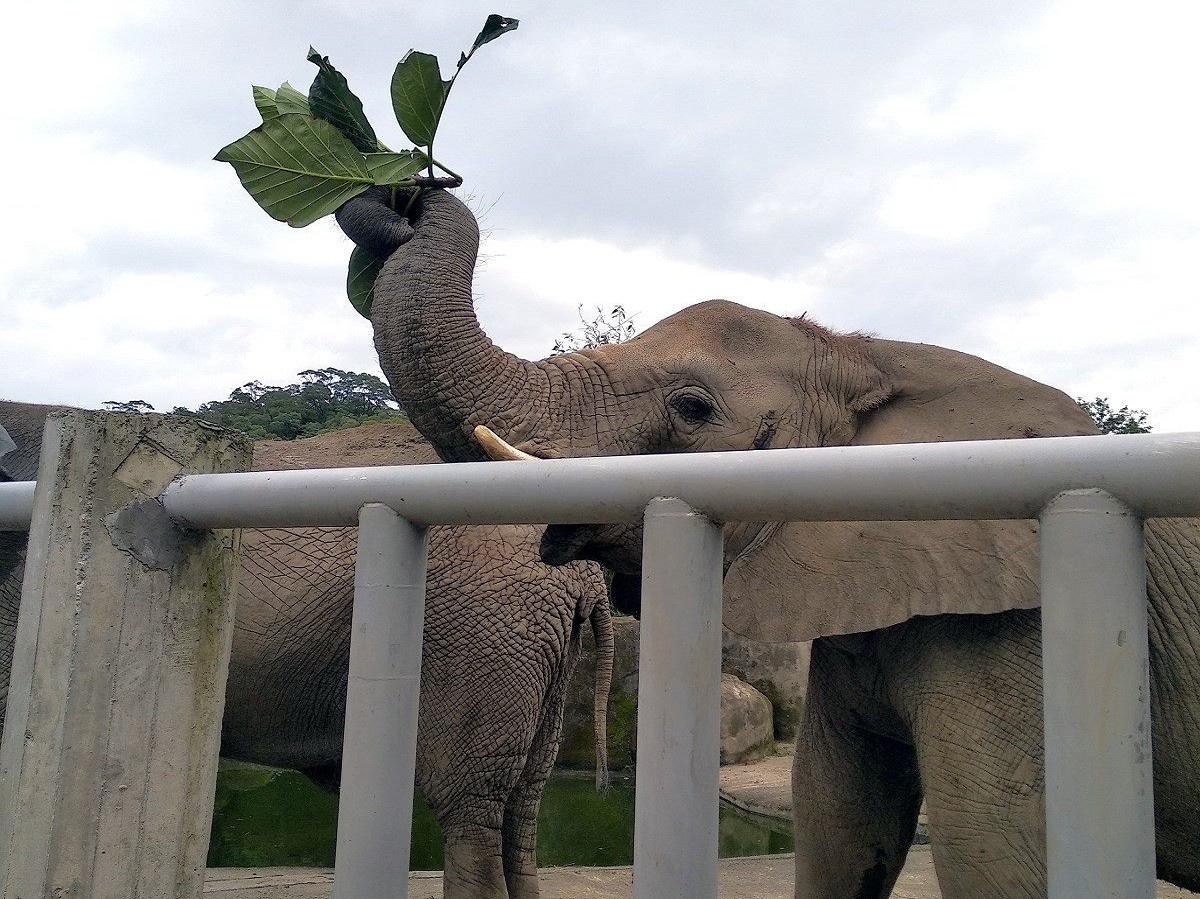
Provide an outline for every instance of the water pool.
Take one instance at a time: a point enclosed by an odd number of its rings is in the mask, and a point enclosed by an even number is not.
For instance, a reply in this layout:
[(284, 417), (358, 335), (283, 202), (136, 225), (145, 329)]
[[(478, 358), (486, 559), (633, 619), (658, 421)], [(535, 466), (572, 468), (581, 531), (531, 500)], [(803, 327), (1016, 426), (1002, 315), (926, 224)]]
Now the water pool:
[[(336, 839), (337, 800), (297, 772), (223, 761), (218, 780), (208, 864), (213, 867), (332, 866)], [(610, 866), (632, 864), (634, 797), (633, 780), (616, 780), (606, 797), (597, 795), (591, 780), (556, 773), (545, 790), (539, 818), (538, 865)], [(722, 858), (792, 851), (791, 824), (747, 814), (722, 802), (720, 811), (719, 852)], [(412, 870), (439, 870), (442, 866), (441, 834), (431, 813), (419, 799), (414, 805), (411, 865)]]

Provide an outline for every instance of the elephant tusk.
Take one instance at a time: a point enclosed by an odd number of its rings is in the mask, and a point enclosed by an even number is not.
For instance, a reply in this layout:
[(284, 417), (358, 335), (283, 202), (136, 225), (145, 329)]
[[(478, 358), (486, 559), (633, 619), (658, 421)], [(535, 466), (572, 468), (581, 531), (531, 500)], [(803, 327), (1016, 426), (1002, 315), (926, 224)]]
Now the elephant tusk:
[(473, 433), (475, 438), (490, 458), (495, 461), (541, 461), (537, 457), (524, 452), (512, 446), (497, 435), (489, 428), (483, 425), (475, 426)]

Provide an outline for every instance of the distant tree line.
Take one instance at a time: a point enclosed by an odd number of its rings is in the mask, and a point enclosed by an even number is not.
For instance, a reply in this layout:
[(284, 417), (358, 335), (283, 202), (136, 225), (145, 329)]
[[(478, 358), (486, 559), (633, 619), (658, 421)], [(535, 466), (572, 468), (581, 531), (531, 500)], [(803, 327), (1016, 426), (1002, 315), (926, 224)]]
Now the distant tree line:
[[(196, 417), (220, 426), (242, 431), (254, 439), (295, 439), (370, 422), (406, 420), (404, 414), (381, 379), (368, 373), (348, 372), (334, 368), (300, 371), (298, 382), (282, 387), (264, 385), (258, 381), (249, 382), (234, 390), (227, 399), (203, 403), (194, 410), (179, 406), (170, 410), (172, 414)], [(137, 413), (154, 411), (154, 407), (144, 400), (106, 401), (103, 406), (114, 411)]]
[(1146, 412), (1123, 406), (1116, 411), (1112, 408), (1107, 398), (1098, 397), (1090, 401), (1080, 398), (1076, 400), (1079, 406), (1090, 415), (1103, 434), (1127, 434), (1150, 433), (1152, 429)]

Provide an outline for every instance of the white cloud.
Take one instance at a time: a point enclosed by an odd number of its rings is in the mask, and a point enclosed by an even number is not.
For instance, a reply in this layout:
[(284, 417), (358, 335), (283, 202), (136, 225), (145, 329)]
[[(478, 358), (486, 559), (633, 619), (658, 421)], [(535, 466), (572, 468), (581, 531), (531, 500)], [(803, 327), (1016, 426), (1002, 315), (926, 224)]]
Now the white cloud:
[(916, 236), (946, 241), (954, 241), (970, 235), (988, 224), (995, 206), (1011, 190), (1012, 180), (1006, 173), (995, 170), (940, 170), (928, 164), (922, 164), (903, 171), (892, 184), (877, 211), (878, 220), (887, 227)]
[(368, 324), (342, 302), (345, 310), (327, 311), (329, 296), (286, 296), (274, 287), (253, 287), (233, 292), (203, 276), (168, 274), (124, 274), (86, 295), (53, 304), (15, 301), (7, 305), (7, 326), (0, 335), (0, 360), (23, 359), (20, 366), (4, 364), (2, 395), (33, 401), (62, 402), (94, 407), (107, 400), (144, 399), (163, 409), (223, 398), (231, 389), (250, 380), (290, 384), (298, 371), (316, 365), (377, 372)]
[(1079, 397), (1103, 396), (1150, 412), (1150, 423), (1161, 431), (1200, 430), (1200, 398), (1195, 391), (1194, 376), (1200, 357), (1200, 294), (1194, 278), (1194, 261), (1200, 257), (1200, 236), (1177, 242), (1155, 242), (1127, 248), (1120, 256), (1079, 264), (1065, 273), (1064, 286), (1020, 309), (1010, 309), (983, 315), (977, 323), (979, 343), (975, 350), (1004, 365), (1053, 384)]
[(11, 121), (62, 123), (77, 118), (96, 117), (98, 126), (108, 105), (116, 100), (137, 74), (137, 60), (129, 55), (115, 52), (113, 44), (120, 31), (149, 17), (158, 4), (136, 0), (107, 0), (103, 3), (91, 3), (80, 0), (43, 0), (37, 3), (18, 4), (6, 9), (5, 63), (12, 76), (5, 100), (5, 117)]
[(639, 330), (683, 308), (716, 297), (788, 315), (797, 315), (818, 305), (820, 289), (805, 277), (768, 277), (676, 258), (654, 246), (624, 247), (596, 240), (546, 238), (535, 235), (493, 235), (482, 247), (484, 261), (475, 281), (480, 319), (494, 340), (509, 350), (532, 359), (545, 356), (562, 332), (579, 332), (578, 306), (589, 316), (597, 307), (607, 311), (614, 305), (624, 305)]
[(1200, 28), (1200, 6), (1185, 0), (1151, 0), (1134, 10), (1125, 2), (1060, 0), (1020, 39), (1006, 43), (996, 58), (997, 69), (954, 84), (930, 79), (907, 92), (886, 96), (875, 107), (871, 123), (879, 130), (893, 129), (932, 152), (952, 152), (972, 137), (1018, 148), (1023, 180), (1053, 181), (1073, 186), (1078, 203), (1094, 210), (1168, 210), (1197, 222), (1200, 174), (1194, 162), (1200, 149), (1200, 123), (1194, 115), (1194, 86), (1200, 79), (1200, 59), (1195, 52), (1195, 35)]

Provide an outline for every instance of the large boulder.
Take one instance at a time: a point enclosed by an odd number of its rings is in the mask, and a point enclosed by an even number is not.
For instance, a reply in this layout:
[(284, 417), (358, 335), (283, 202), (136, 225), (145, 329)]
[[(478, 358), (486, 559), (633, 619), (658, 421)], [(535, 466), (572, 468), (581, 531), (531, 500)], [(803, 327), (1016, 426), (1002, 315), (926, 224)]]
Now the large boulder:
[(724, 628), (722, 642), (723, 670), (736, 676), (753, 686), (770, 700), (773, 710), (774, 738), (787, 743), (794, 741), (803, 705), (807, 683), (810, 647), (808, 642), (784, 643), (764, 643), (748, 639)]
[(754, 761), (764, 757), (774, 749), (774, 736), (772, 720), (772, 705), (764, 695), (752, 686), (731, 674), (723, 673), (721, 677), (721, 713), (720, 760), (722, 765)]
[[(725, 630), (723, 636), (723, 671), (746, 683), (767, 701), (769, 728), (768, 740), (791, 741), (794, 737), (807, 679), (808, 643), (766, 644), (748, 640)], [(614, 622), (615, 644), (614, 676), (608, 714), (608, 743), (610, 767), (615, 770), (632, 767), (635, 755), (639, 639), (640, 623), (631, 617), (615, 617)], [(592, 715), (594, 664), (594, 646), (589, 629), (585, 628), (583, 654), (570, 681), (563, 724), (563, 735), (558, 764), (564, 767), (586, 769), (594, 766), (594, 733)], [(746, 694), (739, 687), (733, 707), (753, 706), (760, 714), (764, 705), (745, 698)], [(722, 728), (725, 735), (725, 712), (727, 687), (723, 678), (722, 695)], [(753, 737), (744, 737), (754, 746), (763, 743), (760, 728)]]

